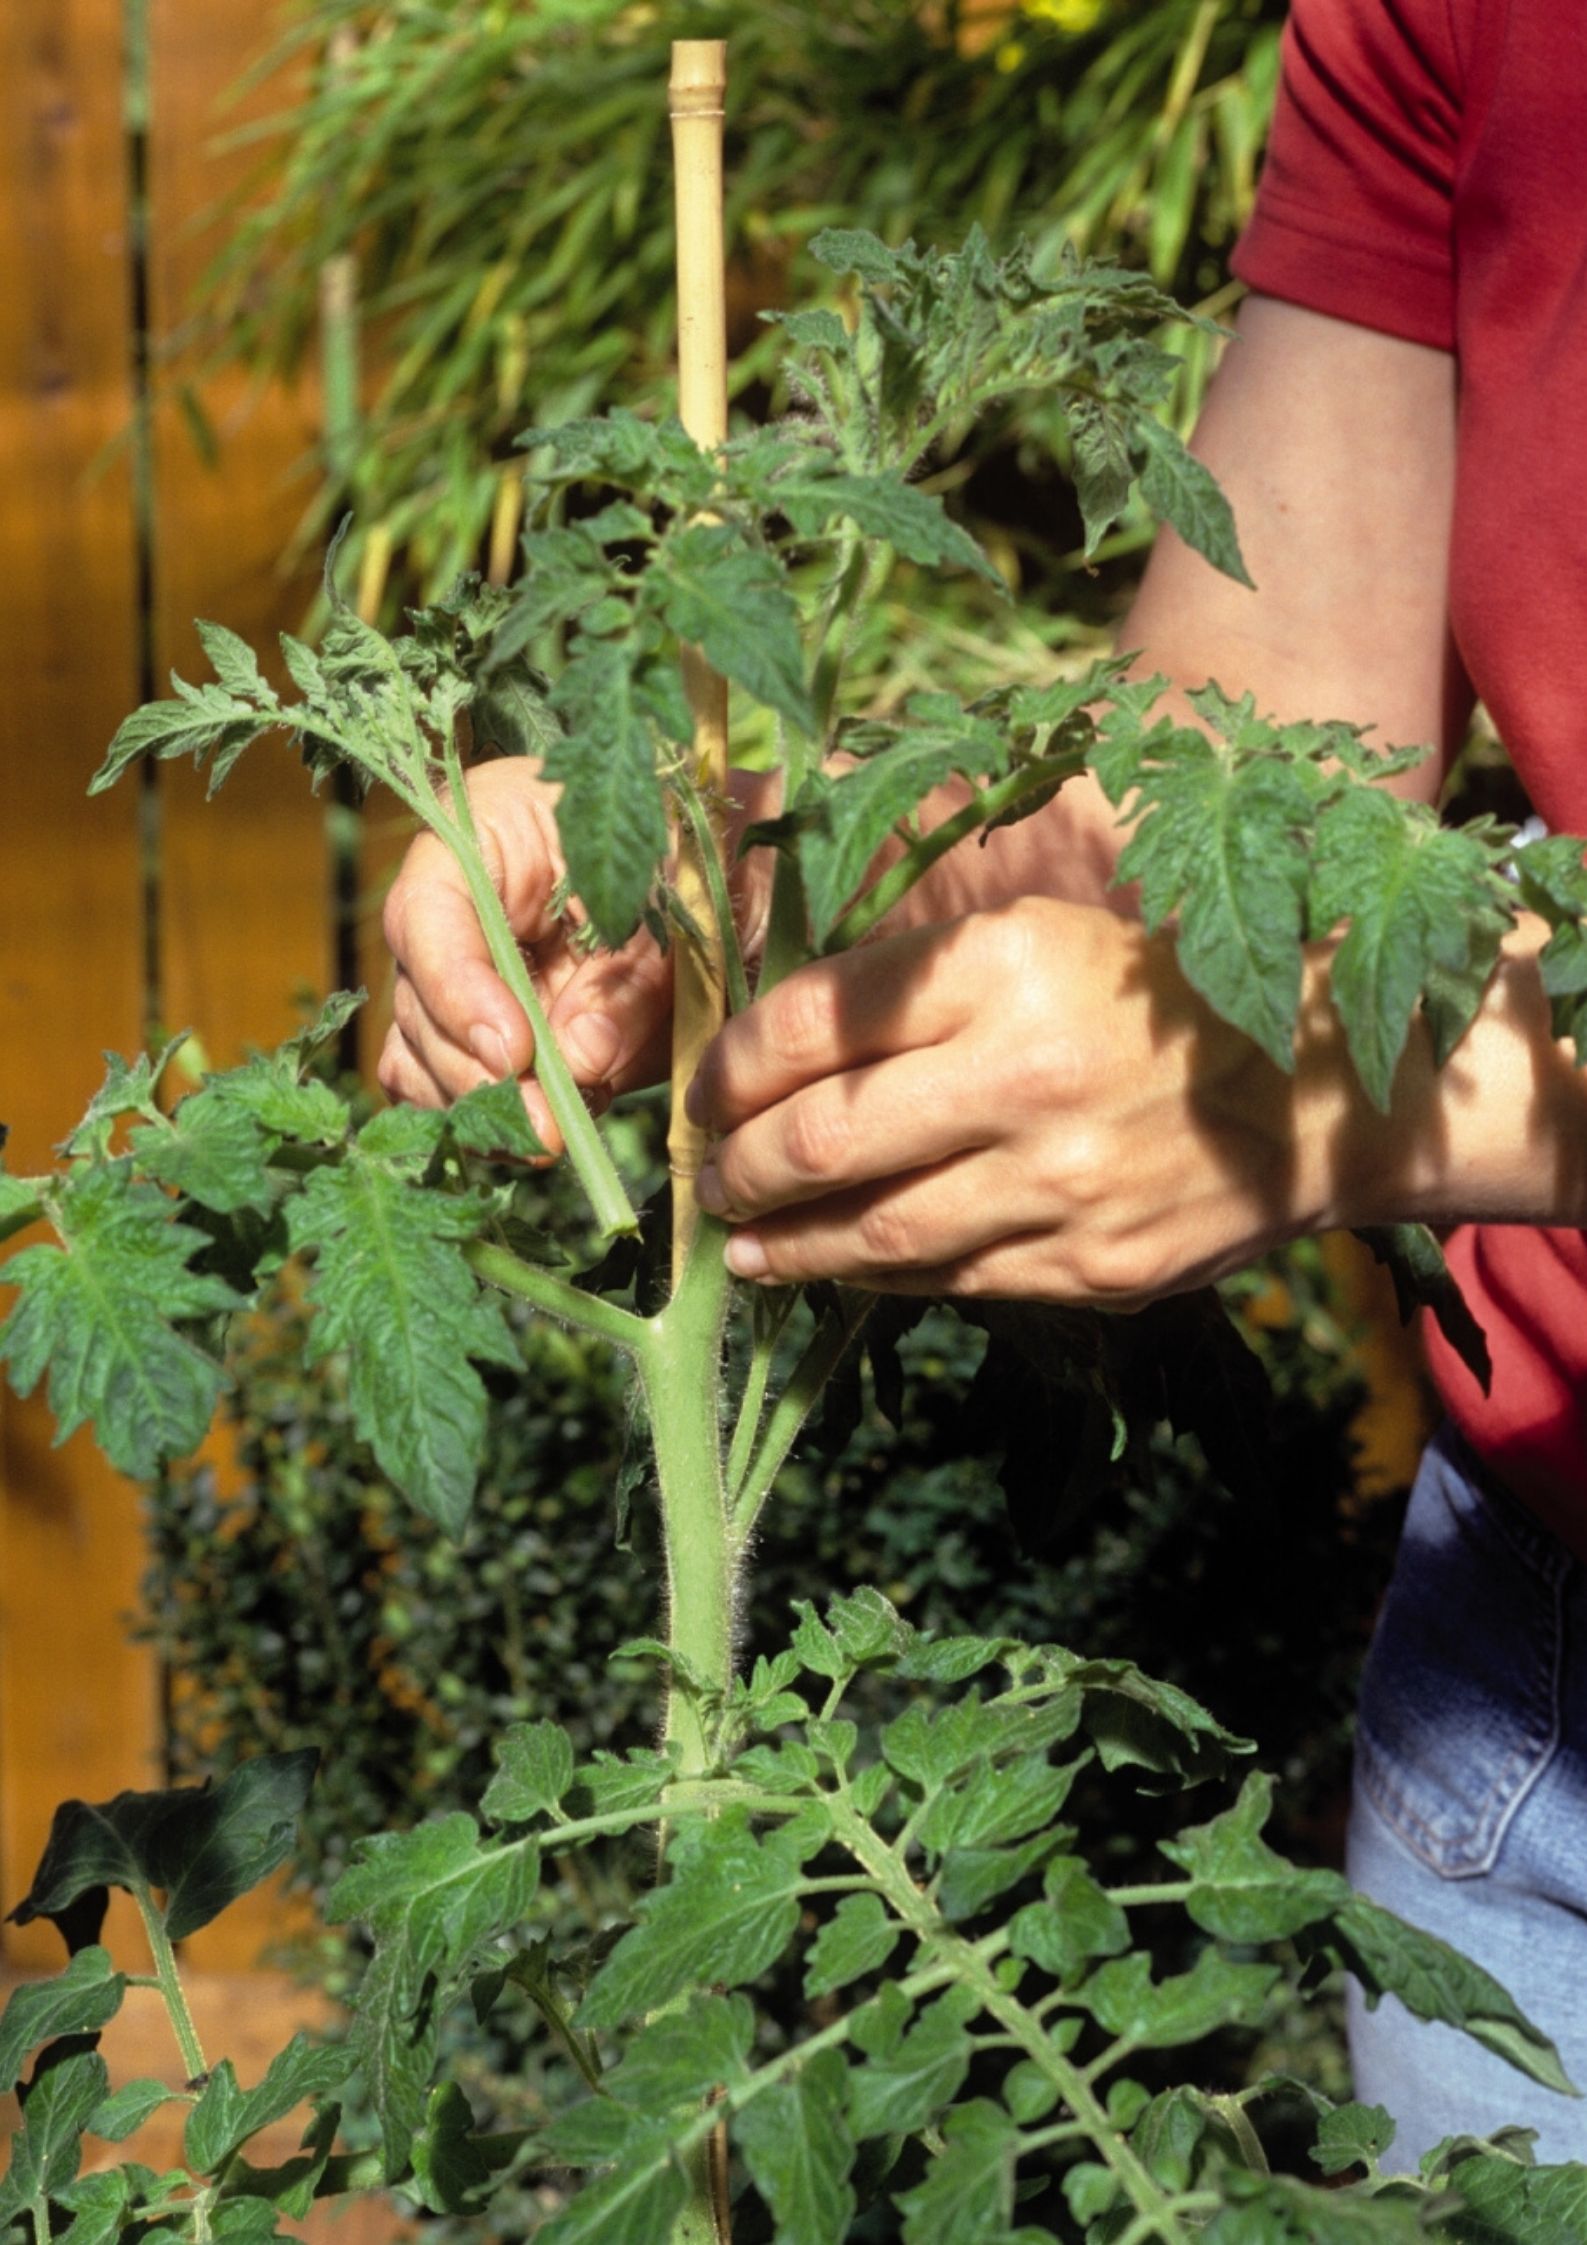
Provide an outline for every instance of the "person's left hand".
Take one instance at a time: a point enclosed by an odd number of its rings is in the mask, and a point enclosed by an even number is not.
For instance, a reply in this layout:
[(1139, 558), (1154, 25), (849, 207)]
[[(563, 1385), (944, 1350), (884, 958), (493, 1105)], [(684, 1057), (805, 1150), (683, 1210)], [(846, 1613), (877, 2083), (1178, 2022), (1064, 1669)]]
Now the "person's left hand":
[(1250, 1041), (1215, 1017), (1181, 977), (1170, 942), (1101, 909), (1033, 898), (899, 936), (800, 969), (723, 1028), (691, 1087), (690, 1112), (721, 1135), (698, 1182), (701, 1205), (738, 1226), (727, 1252), (730, 1268), (772, 1284), (827, 1277), (882, 1291), (1022, 1296), (1124, 1309), (1236, 1269), (1282, 1238), (1362, 1216), (1338, 1209), (1344, 1150), (1356, 1141), (1360, 1104), (1342, 1063), (1320, 963), (1310, 964), (1297, 1076), (1287, 1079)]

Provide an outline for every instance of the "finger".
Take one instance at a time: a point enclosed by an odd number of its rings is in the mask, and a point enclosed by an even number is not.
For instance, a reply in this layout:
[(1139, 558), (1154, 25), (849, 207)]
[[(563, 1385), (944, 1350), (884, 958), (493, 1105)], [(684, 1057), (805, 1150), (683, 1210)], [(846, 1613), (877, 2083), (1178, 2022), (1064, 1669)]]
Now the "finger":
[(450, 1096), (425, 1067), (395, 1023), (387, 1032), (377, 1069), (377, 1080), (389, 1099), (428, 1108), (438, 1108), (448, 1104)]
[(912, 1049), (939, 1043), (965, 1025), (986, 995), (985, 976), (971, 971), (969, 921), (914, 931), (800, 968), (725, 1027), (704, 1056), (689, 1097), (690, 1117), (725, 1133), (816, 1079)]
[(958, 1041), (820, 1079), (751, 1119), (716, 1143), (697, 1179), (697, 1195), (708, 1212), (733, 1218), (754, 1217), (930, 1167), (959, 1154), (991, 1146), (999, 1135), (999, 1117), (983, 1111), (975, 1093), (983, 1078), (966, 1068), (964, 1082), (947, 1081), (949, 1056), (960, 1051)]
[(788, 1214), (768, 1216), (732, 1233), (726, 1248), (726, 1262), (736, 1275), (772, 1285), (831, 1279), (883, 1290), (927, 1291), (942, 1271), (986, 1251), (1013, 1228), (1024, 1229), (1029, 1220), (1016, 1174), (972, 1156), (828, 1198)]
[(548, 1022), (580, 1082), (621, 1091), (655, 1083), (667, 1070), (673, 975), (671, 959), (662, 955), (649, 935), (641, 933), (616, 952), (597, 952), (579, 961), (557, 989), (548, 1011)]
[(496, 970), (459, 866), (435, 837), (421, 836), (412, 846), (389, 893), (383, 915), (383, 932), (399, 969), (399, 989), (405, 979), (437, 1038), (467, 1053), (495, 1079), (522, 1072), (530, 1063), (534, 1041), (524, 1012)]
[(502, 1080), (507, 1070), (487, 1067), (475, 1051), (454, 1041), (426, 1010), (407, 974), (399, 970), (393, 993), (393, 1021), (413, 1055), (448, 1100), (455, 1100), (485, 1082)]

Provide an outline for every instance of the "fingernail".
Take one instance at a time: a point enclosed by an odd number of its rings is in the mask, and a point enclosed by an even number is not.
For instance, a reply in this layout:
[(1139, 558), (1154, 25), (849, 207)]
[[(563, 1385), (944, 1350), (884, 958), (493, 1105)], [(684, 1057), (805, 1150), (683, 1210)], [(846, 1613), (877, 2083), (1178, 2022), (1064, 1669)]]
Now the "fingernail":
[(735, 1276), (748, 1280), (755, 1280), (765, 1277), (769, 1270), (768, 1259), (759, 1238), (751, 1232), (739, 1230), (730, 1238), (725, 1251), (725, 1261), (728, 1268)]
[(706, 1164), (699, 1172), (696, 1181), (696, 1195), (699, 1205), (710, 1214), (721, 1215), (725, 1213), (728, 1204), (718, 1169), (714, 1164)]
[(564, 1035), (564, 1049), (575, 1070), (591, 1080), (601, 1080), (608, 1075), (618, 1056), (621, 1040), (617, 1026), (609, 1017), (598, 1014), (582, 1014), (570, 1023)]
[(684, 1104), (687, 1119), (697, 1127), (703, 1127), (706, 1121), (704, 1092), (701, 1077), (697, 1073), (687, 1088)]
[(476, 1058), (498, 1081), (516, 1073), (505, 1038), (499, 1030), (487, 1024), (477, 1024), (469, 1031), (469, 1045)]

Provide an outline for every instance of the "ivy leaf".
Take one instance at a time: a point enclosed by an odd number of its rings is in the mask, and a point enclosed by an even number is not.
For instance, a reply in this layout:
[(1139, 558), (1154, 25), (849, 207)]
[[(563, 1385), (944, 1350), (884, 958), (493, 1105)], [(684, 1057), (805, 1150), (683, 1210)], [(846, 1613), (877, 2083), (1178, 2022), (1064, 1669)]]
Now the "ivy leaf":
[(291, 1245), (316, 1256), (311, 1296), (316, 1312), (306, 1353), (311, 1364), (344, 1347), (356, 1430), (394, 1482), (425, 1515), (455, 1536), (467, 1518), (485, 1435), (486, 1391), (471, 1359), (516, 1366), (519, 1354), (497, 1299), (484, 1295), (455, 1247), (480, 1232), (486, 1204), (477, 1197), (415, 1192), (412, 1110), (392, 1109), (367, 1125), (340, 1165), (318, 1169), (287, 1207)]
[(953, 2109), (943, 2126), (943, 2148), (933, 2160), (923, 2182), (897, 2199), (904, 2216), (904, 2245), (990, 2245), (1003, 2237), (1012, 2218), (1020, 2136), (1012, 2117), (1001, 2105), (980, 2097)]
[(847, 2066), (840, 2051), (829, 2048), (817, 2052), (793, 2073), (744, 2104), (736, 2115), (733, 2131), (750, 2173), (775, 2222), (774, 2245), (844, 2245), (857, 2202), (849, 2181), (856, 2150), (844, 2113)]
[(832, 1919), (822, 1926), (810, 1950), (804, 1978), (804, 1993), (809, 2000), (832, 1992), (867, 1974), (882, 1969), (902, 1934), (904, 1928), (889, 1916), (879, 1898), (872, 1893), (843, 1896)]
[(806, 735), (814, 730), (815, 715), (804, 679), (804, 657), (799, 612), (779, 565), (771, 556), (746, 546), (737, 532), (725, 525), (693, 524), (672, 536), (662, 547), (645, 582), (646, 594), (667, 626), (681, 641), (698, 645), (712, 667)]
[(1183, 729), (1174, 732), (1139, 778), (1140, 821), (1117, 862), (1116, 883), (1141, 883), (1142, 917), (1150, 933), (1178, 913), (1177, 954), (1183, 974), (1219, 1015), (1254, 1039), (1281, 1070), (1292, 1071), (1294, 1026), (1301, 985), (1301, 932), (1309, 864), (1302, 836), (1315, 799), (1299, 768), (1269, 757), (1241, 757), (1226, 744)]
[(1076, 1993), (1109, 2032), (1128, 2039), (1136, 2048), (1159, 2048), (1197, 2041), (1221, 2027), (1255, 2023), (1280, 1975), (1276, 1966), (1231, 1962), (1214, 1949), (1203, 1951), (1190, 1971), (1153, 1982), (1150, 1957), (1137, 1951), (1100, 1964), (1080, 1986)]
[(1530, 2021), (1498, 1981), (1441, 1939), (1406, 1923), (1360, 1894), (1352, 1894), (1325, 1924), (1305, 1932), (1305, 1946), (1324, 1951), (1359, 1978), (1371, 2008), (1385, 1994), (1395, 1994), (1414, 2016), (1458, 2027), (1531, 2078), (1567, 2096), (1580, 2094), (1566, 2075), (1553, 2042)]
[(18, 1983), (0, 2015), (0, 2095), (11, 2091), (21, 2078), (29, 2051), (58, 2037), (96, 2033), (118, 2012), (126, 1985), (124, 1976), (114, 1970), (107, 1950), (97, 1945), (78, 1950), (62, 1973), (52, 1979)]
[(1379, 1111), (1387, 1112), (1394, 1075), (1417, 1002), (1435, 980), (1440, 1003), (1441, 1046), (1451, 1050), (1481, 999), (1486, 979), (1470, 974), (1474, 940), (1485, 933), (1494, 940), (1480, 946), (1491, 966), (1506, 918), (1490, 897), (1482, 925), (1474, 928), (1471, 908), (1497, 881), (1492, 848), (1483, 834), (1440, 826), (1429, 807), (1400, 801), (1367, 785), (1351, 784), (1321, 810), (1317, 824), (1309, 902), (1310, 932), (1324, 937), (1346, 918), (1350, 923), (1332, 958), (1329, 989), (1363, 1085)]
[(669, 1880), (639, 1902), (640, 1922), (626, 1932), (595, 1978), (577, 2015), (581, 2027), (609, 2027), (637, 2013), (656, 2010), (687, 1987), (708, 1984), (729, 1987), (754, 1979), (782, 1953), (798, 1924), (802, 1886), (800, 1863), (782, 1832), (757, 1840), (744, 1810), (734, 1807), (712, 1822), (690, 1821), (681, 1825), (668, 1851)]
[(82, 2136), (94, 2111), (103, 2103), (108, 2089), (108, 2072), (98, 2053), (75, 2053), (35, 2076), (26, 2093), (21, 2130), (12, 2138), (10, 2164), (0, 2184), (0, 2229), (22, 2211), (57, 2195), (76, 2178), (82, 2159)]
[(1141, 497), (1159, 520), (1169, 523), (1181, 537), (1223, 574), (1254, 591), (1254, 584), (1244, 564), (1230, 504), (1210, 471), (1186, 447), (1175, 431), (1147, 415), (1135, 421), (1135, 441), (1144, 456), (1140, 476)]
[(0, 1328), (0, 1355), (8, 1357), (17, 1394), (29, 1395), (46, 1371), (58, 1444), (89, 1419), (101, 1448), (121, 1471), (138, 1480), (151, 1480), (162, 1459), (192, 1451), (207, 1431), (224, 1380), (220, 1365), (178, 1330), (177, 1322), (243, 1306), (242, 1299), (222, 1279), (190, 1270), (189, 1261), (208, 1241), (197, 1228), (174, 1221), (169, 1201), (156, 1187), (136, 1181), (128, 1160), (78, 1170), (52, 1196), (50, 1211), (60, 1242), (23, 1248), (6, 1266), (7, 1281), (20, 1289), (20, 1300)]
[(567, 729), (546, 759), (546, 775), (560, 784), (558, 825), (569, 881), (602, 941), (613, 948), (626, 941), (640, 922), (669, 843), (653, 737), (667, 713), (637, 639), (627, 635), (607, 640), (582, 639), (554, 688), (552, 700)]
[(1309, 2155), (1325, 2175), (1337, 2175), (1359, 2164), (1374, 2169), (1395, 2138), (1397, 2126), (1385, 2108), (1350, 2101), (1323, 2115), (1319, 2124), (1317, 2139)]
[(1234, 1807), (1206, 1823), (1158, 1844), (1163, 1855), (1191, 1875), (1192, 1885), (1184, 1906), (1194, 1922), (1219, 1937), (1241, 1943), (1258, 1943), (1287, 1937), (1335, 1912), (1352, 1892), (1342, 1875), (1323, 1869), (1301, 1870), (1284, 1860), (1260, 1836), (1271, 1812), (1273, 1780), (1266, 1772), (1250, 1772)]
[(28, 1894), (11, 1915), (22, 1925), (40, 1916), (57, 1917), (92, 1888), (115, 1886), (147, 1899), (155, 1889), (166, 1892), (165, 1925), (172, 1940), (185, 1938), (274, 1871), (288, 1857), (318, 1759), (317, 1749), (257, 1756), (239, 1765), (218, 1786), (121, 1793), (103, 1804), (68, 1801), (57, 1808), (46, 1845)]
[(562, 1727), (548, 1720), (513, 1725), (499, 1737), (495, 1751), (498, 1766), (484, 1793), (480, 1808), (488, 1821), (497, 1824), (525, 1822), (547, 1810), (554, 1812), (574, 1781), (574, 1757), (571, 1739)]
[(341, 2085), (353, 2068), (353, 2054), (347, 2047), (315, 2044), (306, 2033), (298, 2032), (273, 2060), (260, 2084), (246, 2092), (239, 2087), (231, 2060), (225, 2058), (214, 2068), (187, 2120), (184, 2142), (185, 2159), (196, 2174), (215, 2174), (239, 2147), (264, 2128), (283, 2118), (304, 2100), (322, 2096)]

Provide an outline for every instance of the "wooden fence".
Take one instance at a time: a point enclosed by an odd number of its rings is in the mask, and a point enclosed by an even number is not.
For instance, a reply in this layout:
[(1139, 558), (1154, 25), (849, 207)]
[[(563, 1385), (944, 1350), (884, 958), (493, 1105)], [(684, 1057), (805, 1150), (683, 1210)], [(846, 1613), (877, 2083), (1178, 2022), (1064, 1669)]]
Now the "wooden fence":
[[(236, 162), (215, 156), (217, 98), (239, 78), (261, 36), (262, 10), (230, 0), (147, 0), (146, 68), (128, 50), (126, 0), (5, 0), (0, 12), (0, 1107), (13, 1169), (40, 1167), (99, 1079), (103, 1049), (137, 1050), (148, 1019), (198, 1027), (216, 1064), (290, 1030), (294, 989), (331, 984), (333, 927), (325, 814), (291, 758), (247, 764), (212, 805), (192, 771), (163, 769), (150, 795), (131, 782), (90, 803), (84, 789), (118, 721), (174, 666), (203, 675), (190, 617), (200, 612), (255, 637), (302, 616), (303, 588), (282, 583), (274, 564), (306, 491), (289, 473), (313, 439), (313, 399), (275, 395), (250, 404), (240, 383), (208, 385), (203, 402), (223, 437), (219, 465), (204, 465), (173, 403), (157, 405), (148, 427), (146, 500), (127, 438), (141, 408), (145, 340), (171, 333), (211, 245), (198, 221), (228, 183)], [(58, 1450), (42, 1403), (4, 1401), (0, 1418), (0, 1912), (25, 1890), (56, 1801), (161, 1781), (162, 1689), (154, 1657), (126, 1635), (143, 1559), (137, 1497), (79, 1435)], [(261, 1921), (233, 1915), (210, 1932), (205, 1963), (237, 1963), (258, 1949)], [(2, 1957), (12, 1965), (59, 1964), (48, 1926), (5, 1930)]]

